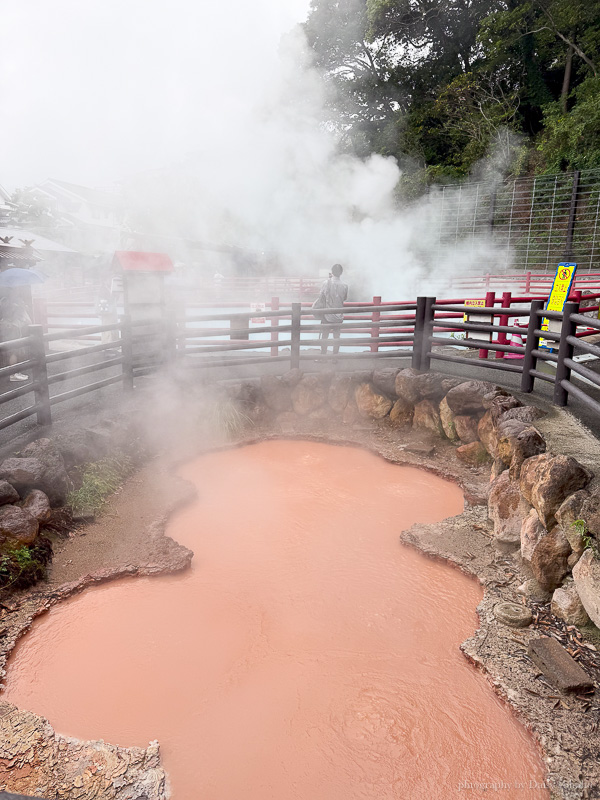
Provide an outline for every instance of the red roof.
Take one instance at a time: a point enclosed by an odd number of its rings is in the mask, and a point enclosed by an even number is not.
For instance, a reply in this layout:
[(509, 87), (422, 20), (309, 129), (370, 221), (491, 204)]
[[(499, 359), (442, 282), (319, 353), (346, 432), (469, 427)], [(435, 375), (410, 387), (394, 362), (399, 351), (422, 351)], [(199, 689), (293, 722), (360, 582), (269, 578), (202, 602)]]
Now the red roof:
[(117, 251), (114, 256), (113, 265), (125, 271), (164, 272), (169, 272), (173, 271), (174, 267), (170, 257), (166, 254), (160, 253), (127, 251)]

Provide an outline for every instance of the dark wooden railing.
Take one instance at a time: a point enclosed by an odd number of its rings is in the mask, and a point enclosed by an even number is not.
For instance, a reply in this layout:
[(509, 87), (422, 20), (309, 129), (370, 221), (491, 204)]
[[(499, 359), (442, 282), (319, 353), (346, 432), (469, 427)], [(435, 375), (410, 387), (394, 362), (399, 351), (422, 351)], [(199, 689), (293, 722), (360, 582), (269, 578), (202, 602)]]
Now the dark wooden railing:
[[(314, 362), (329, 363), (342, 370), (345, 362), (389, 360), (393, 363), (427, 372), (433, 364), (459, 364), (463, 372), (481, 375), (481, 369), (518, 374), (522, 392), (534, 392), (537, 379), (554, 384), (553, 402), (564, 407), (571, 395), (600, 415), (600, 404), (587, 387), (600, 389), (600, 375), (574, 358), (574, 348), (600, 360), (600, 346), (580, 335), (600, 332), (600, 320), (581, 314), (578, 302), (567, 302), (564, 314), (544, 310), (540, 298), (518, 307), (496, 306), (475, 307), (421, 296), (416, 303), (378, 303), (375, 317), (373, 303), (352, 303), (338, 309), (328, 309), (328, 314), (343, 313), (343, 323), (329, 330), (336, 338), (321, 339), (324, 326), (304, 303), (278, 304), (276, 309), (259, 312), (264, 323), (252, 324), (249, 311), (205, 313), (178, 319), (172, 315), (160, 320), (132, 321), (126, 317), (111, 325), (79, 327), (45, 334), (41, 325), (30, 325), (24, 338), (0, 343), (0, 359), (14, 364), (0, 368), (0, 431), (35, 415), (38, 425), (51, 424), (53, 406), (118, 383), (128, 393), (140, 378), (173, 364), (188, 370), (268, 364), (312, 370)], [(16, 373), (27, 373), (28, 381), (1, 391), (2, 383)], [(542, 331), (542, 319), (560, 322), (560, 331)], [(116, 340), (90, 344), (84, 337), (108, 335)], [(541, 337), (555, 346), (551, 350), (540, 346)], [(557, 370), (553, 374), (539, 368), (546, 363)], [(62, 350), (53, 349), (60, 340)]]

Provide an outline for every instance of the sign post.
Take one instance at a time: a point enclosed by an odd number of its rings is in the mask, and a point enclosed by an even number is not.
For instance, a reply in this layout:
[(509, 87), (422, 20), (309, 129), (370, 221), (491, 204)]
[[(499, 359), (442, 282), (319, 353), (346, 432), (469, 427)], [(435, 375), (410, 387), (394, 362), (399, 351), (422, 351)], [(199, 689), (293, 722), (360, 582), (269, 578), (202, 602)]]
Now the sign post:
[[(570, 262), (559, 263), (545, 311), (546, 310), (562, 313), (566, 302), (569, 296), (578, 264)], [(543, 318), (540, 330), (560, 333), (561, 327), (560, 321)], [(540, 348), (552, 349), (554, 344), (551, 340), (540, 339)]]

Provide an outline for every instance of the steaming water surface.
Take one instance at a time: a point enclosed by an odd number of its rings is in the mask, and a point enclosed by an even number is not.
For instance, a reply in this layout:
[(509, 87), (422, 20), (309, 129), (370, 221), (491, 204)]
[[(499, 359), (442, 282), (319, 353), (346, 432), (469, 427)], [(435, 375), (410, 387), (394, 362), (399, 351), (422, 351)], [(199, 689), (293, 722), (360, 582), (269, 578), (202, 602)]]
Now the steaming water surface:
[(176, 800), (419, 800), (491, 796), (476, 784), (504, 783), (501, 798), (546, 798), (547, 792), (529, 787), (543, 781), (543, 767), (530, 738), (492, 691), (484, 676), (468, 664), (457, 647), (477, 626), (475, 608), (482, 594), (479, 586), (453, 568), (429, 560), (398, 542), (399, 532), (417, 521), (435, 521), (462, 511), (460, 489), (420, 470), (393, 466), (362, 450), (302, 442), (272, 442), (201, 457), (180, 471), (198, 490), (198, 501), (172, 519), (168, 533), (195, 551), (194, 568), (182, 576), (131, 580), (96, 588), (54, 609), (37, 622), (10, 662), (5, 699), (43, 715), (63, 734), (140, 746), (158, 738)]

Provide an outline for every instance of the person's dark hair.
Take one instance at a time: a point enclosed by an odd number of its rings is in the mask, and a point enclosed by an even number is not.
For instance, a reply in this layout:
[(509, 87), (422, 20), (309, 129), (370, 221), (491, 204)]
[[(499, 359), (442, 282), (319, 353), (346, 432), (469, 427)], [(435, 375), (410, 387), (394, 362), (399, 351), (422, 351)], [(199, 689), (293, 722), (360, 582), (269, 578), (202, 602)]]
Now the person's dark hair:
[(331, 271), (334, 276), (339, 277), (340, 277), (343, 272), (343, 268), (341, 264), (336, 264), (332, 267)]

